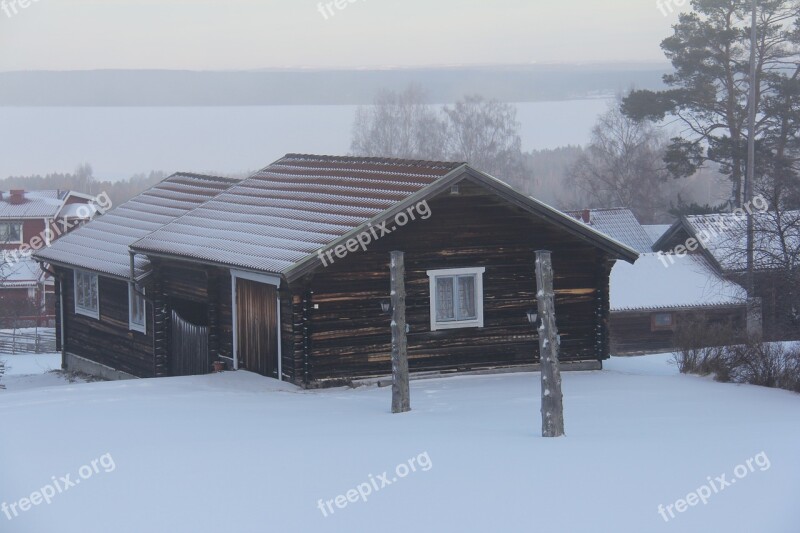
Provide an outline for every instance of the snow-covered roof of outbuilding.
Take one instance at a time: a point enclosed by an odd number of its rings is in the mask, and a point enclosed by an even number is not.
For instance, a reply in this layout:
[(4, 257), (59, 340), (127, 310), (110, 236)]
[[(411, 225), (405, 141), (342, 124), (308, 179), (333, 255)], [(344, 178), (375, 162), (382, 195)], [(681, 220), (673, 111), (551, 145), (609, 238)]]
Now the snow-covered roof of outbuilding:
[[(51, 246), (35, 253), (33, 257), (48, 262), (88, 270), (120, 278), (130, 278), (130, 265), (129, 246), (134, 242), (166, 225), (234, 185), (240, 180), (228, 178), (187, 173), (177, 173), (167, 178), (159, 184), (55, 241)], [(137, 279), (146, 274), (149, 268), (149, 259), (140, 255), (135, 257), (135, 274)]]
[(610, 302), (612, 311), (677, 309), (741, 304), (746, 300), (746, 293), (742, 287), (720, 277), (700, 254), (689, 254), (682, 256), (669, 255), (658, 253), (642, 254), (638, 261), (632, 265), (618, 260), (612, 270), (610, 282)]
[(44, 279), (45, 273), (37, 262), (30, 258), (25, 257), (17, 260), (0, 256), (0, 288), (22, 288), (34, 286)]
[(658, 241), (672, 226), (669, 224), (655, 224), (653, 225), (642, 225), (642, 227), (647, 234), (651, 241), (651, 245)]
[[(732, 213), (684, 216), (677, 222), (654, 244), (654, 248), (665, 251), (687, 236), (704, 243), (700, 248), (722, 271), (739, 272), (746, 270), (747, 265), (746, 246), (746, 233), (747, 217), (742, 214)], [(754, 212), (753, 216), (754, 228), (754, 257), (756, 270), (767, 270), (784, 267), (800, 249), (800, 210)]]

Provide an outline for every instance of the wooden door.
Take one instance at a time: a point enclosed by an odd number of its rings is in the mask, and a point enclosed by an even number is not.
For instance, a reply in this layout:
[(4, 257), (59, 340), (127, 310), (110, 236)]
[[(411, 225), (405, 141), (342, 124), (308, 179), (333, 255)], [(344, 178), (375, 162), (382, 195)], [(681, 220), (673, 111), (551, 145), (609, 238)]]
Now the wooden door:
[(239, 367), (265, 376), (278, 378), (278, 319), (277, 290), (275, 286), (239, 278), (236, 282), (237, 306), (237, 347), (239, 362)]
[(211, 362), (209, 358), (208, 340), (209, 328), (205, 326), (196, 325), (184, 319), (178, 312), (173, 309), (171, 315), (172, 343), (171, 347), (170, 370), (172, 376), (202, 375), (210, 372)]

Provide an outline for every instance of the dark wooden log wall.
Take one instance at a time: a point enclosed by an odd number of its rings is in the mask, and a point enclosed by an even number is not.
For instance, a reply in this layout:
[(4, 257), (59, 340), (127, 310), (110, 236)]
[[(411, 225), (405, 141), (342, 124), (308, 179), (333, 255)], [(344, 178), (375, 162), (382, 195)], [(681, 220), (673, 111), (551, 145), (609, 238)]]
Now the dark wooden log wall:
[[(635, 355), (671, 351), (675, 349), (674, 334), (673, 330), (652, 331), (652, 319), (653, 311), (625, 311), (611, 313), (611, 351), (617, 355)], [(674, 311), (674, 320), (676, 324), (706, 321), (711, 324), (730, 324), (737, 331), (744, 331), (746, 309), (744, 305), (738, 306)], [(659, 312), (669, 312), (667, 309)]]
[(99, 301), (100, 319), (98, 320), (74, 313), (74, 283), (73, 270), (58, 268), (57, 272), (63, 275), (63, 284), (65, 315), (64, 323), (66, 351), (130, 374), (141, 377), (153, 377), (155, 373), (153, 353), (153, 309), (148, 304), (147, 313), (147, 335), (129, 330), (128, 282), (99, 276)]
[[(543, 248), (553, 251), (558, 328), (562, 336), (562, 361), (598, 360), (607, 357), (608, 256), (594, 246), (556, 226), (506, 204), (477, 186), (462, 185), (459, 196), (444, 195), (428, 203), (433, 215), (427, 220), (418, 220), (370, 245), (368, 252), (355, 252), (316, 272), (312, 278), (293, 284), (294, 363), (307, 365), (306, 382), (320, 380), (390, 374), (390, 320), (380, 312), (380, 302), (389, 296), (389, 251), (399, 249), (406, 253), (407, 284), (408, 344), (410, 371), (470, 369), (537, 363), (536, 333), (527, 321), (525, 311), (535, 305), (534, 251)], [(484, 267), (484, 327), (430, 332), (429, 286), (428, 269)], [(304, 339), (304, 327), (310, 331)]]

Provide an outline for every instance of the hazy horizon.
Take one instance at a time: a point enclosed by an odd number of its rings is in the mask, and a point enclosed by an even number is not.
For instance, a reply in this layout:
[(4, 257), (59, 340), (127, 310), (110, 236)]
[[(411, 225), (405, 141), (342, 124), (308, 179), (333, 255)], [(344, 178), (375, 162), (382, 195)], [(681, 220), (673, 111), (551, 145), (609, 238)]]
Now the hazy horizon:
[(29, 7), (0, 10), (0, 48), (8, 52), (0, 55), (0, 71), (128, 69), (145, 70), (229, 70), (405, 68), (496, 65), (624, 63), (661, 63), (665, 60), (659, 45), (677, 19), (679, 0), (650, 1), (610, 0), (600, 3), (588, 0), (565, 0), (557, 4), (524, 0), (498, 0), (490, 2), (399, 0), (339, 1), (344, 8), (338, 10), (333, 2), (265, 0), (30, 0)]

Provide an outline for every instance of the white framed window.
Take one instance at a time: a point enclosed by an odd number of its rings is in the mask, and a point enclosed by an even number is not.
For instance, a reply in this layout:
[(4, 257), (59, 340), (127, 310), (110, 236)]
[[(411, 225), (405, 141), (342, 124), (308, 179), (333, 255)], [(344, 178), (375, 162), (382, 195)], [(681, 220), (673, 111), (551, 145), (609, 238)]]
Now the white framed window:
[(98, 278), (97, 274), (85, 271), (77, 270), (74, 273), (75, 311), (75, 313), (97, 319), (99, 319), (99, 291)]
[(430, 290), (430, 303), (431, 327), (432, 331), (447, 329), (470, 328), (480, 328), (484, 326), (483, 305), (483, 276), (486, 268), (468, 268), (433, 270), (428, 271)]
[(20, 221), (4, 221), (0, 223), (0, 244), (21, 244), (23, 241), (23, 223)]
[(129, 282), (129, 330), (136, 331), (146, 334), (147, 330), (146, 325), (146, 300), (144, 296), (144, 288), (141, 289), (141, 292), (137, 291), (135, 284)]

